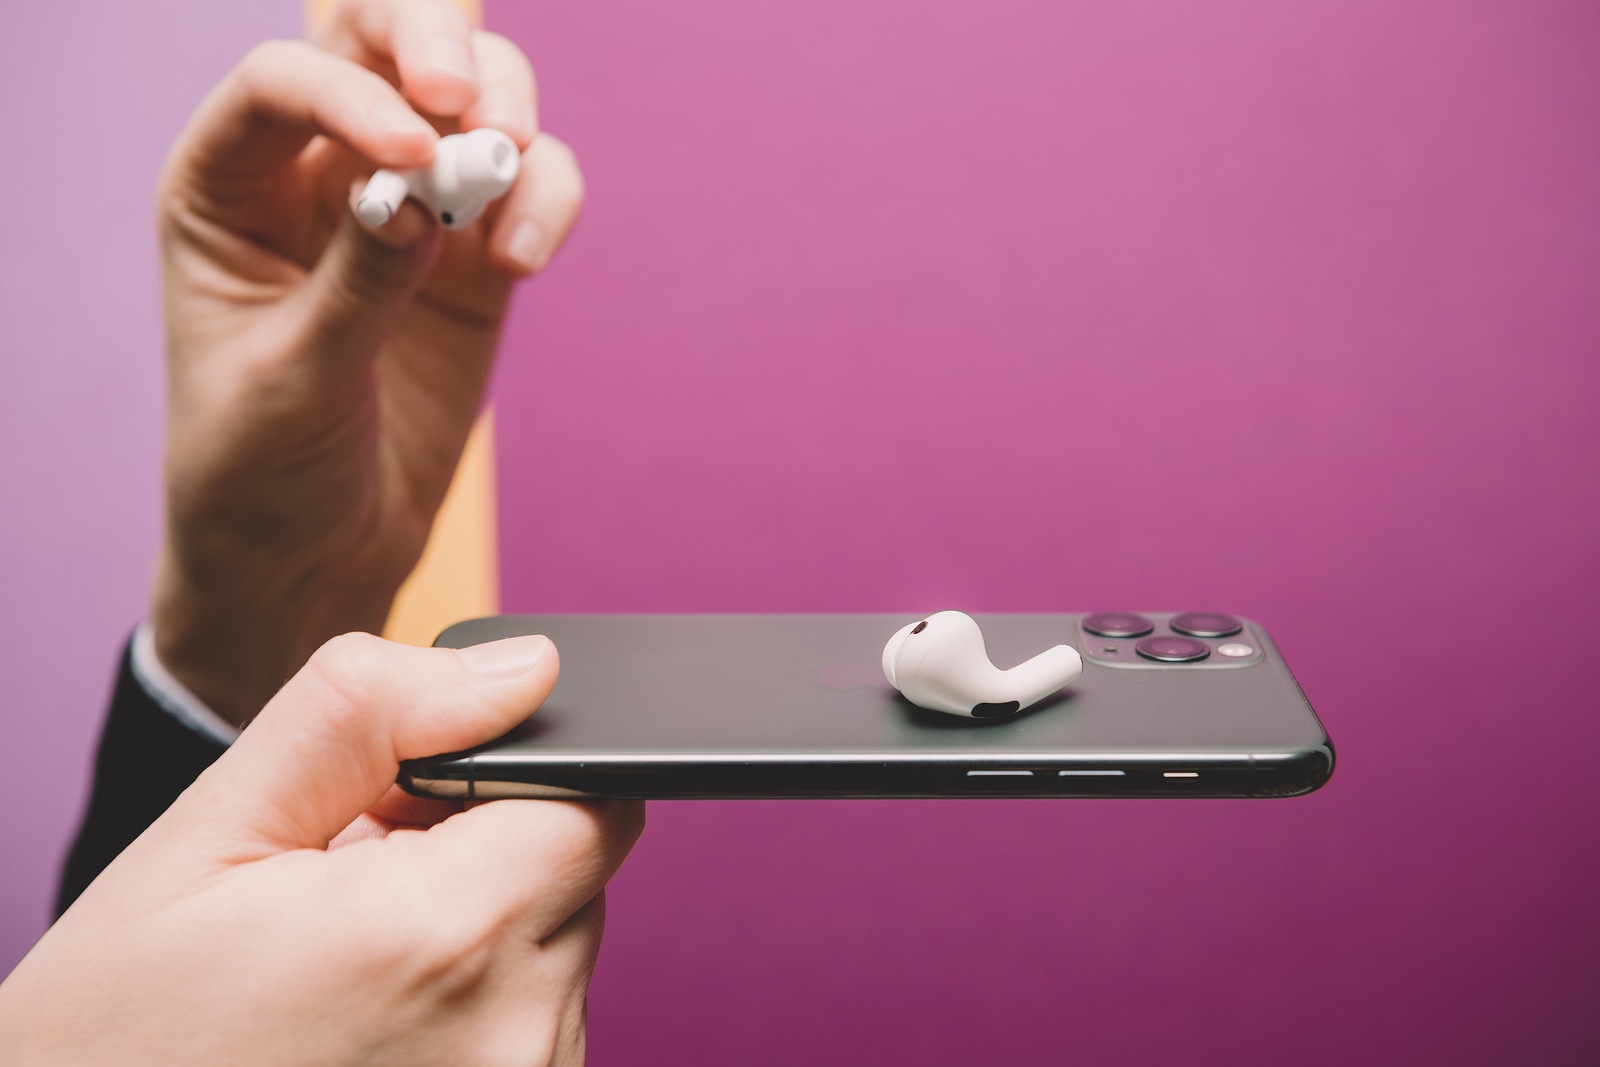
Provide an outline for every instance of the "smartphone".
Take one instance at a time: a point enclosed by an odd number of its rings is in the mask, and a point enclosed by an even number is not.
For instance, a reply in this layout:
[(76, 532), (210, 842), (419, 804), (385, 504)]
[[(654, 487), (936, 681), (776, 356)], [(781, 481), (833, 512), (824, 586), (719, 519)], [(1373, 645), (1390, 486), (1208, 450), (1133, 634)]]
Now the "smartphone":
[(881, 670), (881, 649), (910, 616), (882, 614), (510, 615), (470, 620), (446, 629), (435, 645), (457, 648), (519, 635), (546, 634), (562, 656), (559, 683), (543, 707), (504, 737), (473, 749), (404, 763), (399, 783), (423, 796), (475, 799), (516, 797), (739, 798), (1169, 797), (1285, 797), (1309, 793), (1327, 782), (1335, 763), (1330, 739), (1264, 629), (1250, 620), (1218, 613), (1115, 612), (1108, 614), (977, 614), (992, 662), (1006, 669), (1059, 642), (1074, 646), (1083, 657), (1083, 674), (1065, 690), (1005, 720), (971, 719), (920, 709), (889, 686)]

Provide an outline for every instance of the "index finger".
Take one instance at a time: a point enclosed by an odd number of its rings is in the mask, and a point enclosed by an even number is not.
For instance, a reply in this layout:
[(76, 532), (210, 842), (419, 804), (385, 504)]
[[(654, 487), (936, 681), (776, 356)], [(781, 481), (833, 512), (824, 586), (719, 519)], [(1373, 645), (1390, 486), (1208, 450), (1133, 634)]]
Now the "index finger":
[(502, 919), (518, 925), (534, 941), (547, 937), (603, 889), (630, 851), (644, 826), (644, 802), (615, 800), (518, 800), (488, 801), (452, 817), (402, 844), (426, 850), (427, 863), (395, 854), (407, 871), (428, 870), (447, 875), (439, 890), (448, 894), (453, 907), (476, 913), (495, 925)]
[(296, 157), (314, 137), (324, 134), (381, 166), (399, 168), (423, 166), (431, 159), (438, 134), (387, 81), (371, 71), (300, 41), (270, 41), (255, 47), (201, 103), (175, 147), (172, 158), (179, 164), (215, 174), (251, 177), (278, 169)]

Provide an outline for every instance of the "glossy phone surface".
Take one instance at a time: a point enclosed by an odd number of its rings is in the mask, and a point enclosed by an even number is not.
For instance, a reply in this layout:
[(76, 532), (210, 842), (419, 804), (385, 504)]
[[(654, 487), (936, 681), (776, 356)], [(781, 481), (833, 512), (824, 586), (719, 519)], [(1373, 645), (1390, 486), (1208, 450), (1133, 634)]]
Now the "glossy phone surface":
[(1086, 628), (1084, 614), (977, 615), (992, 662), (1006, 669), (1054, 644), (1067, 643), (1083, 654), (1083, 674), (1062, 692), (1006, 720), (978, 720), (921, 710), (888, 686), (879, 664), (883, 646), (911, 615), (509, 615), (466, 621), (445, 631), (435, 644), (454, 648), (533, 632), (550, 636), (561, 653), (561, 679), (544, 706), (511, 734), (473, 750), (405, 763), (400, 784), (420, 795), (475, 798), (581, 795), (648, 798), (913, 797), (1284, 797), (1311, 792), (1329, 779), (1335, 758), (1327, 735), (1264, 629), (1238, 618), (1238, 632), (1221, 636), (1178, 635), (1172, 613), (1147, 612), (1149, 650), (1183, 646), (1204, 657), (1187, 663), (1147, 659), (1135, 637), (1105, 636)]

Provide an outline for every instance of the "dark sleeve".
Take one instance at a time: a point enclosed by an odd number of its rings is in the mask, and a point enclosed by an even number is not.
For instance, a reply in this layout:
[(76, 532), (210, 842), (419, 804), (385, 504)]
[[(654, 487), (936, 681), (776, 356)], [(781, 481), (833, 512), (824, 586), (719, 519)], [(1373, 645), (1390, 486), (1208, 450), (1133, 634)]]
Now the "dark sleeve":
[(131, 642), (124, 648), (107, 719), (96, 754), (90, 802), (67, 858), (57, 898), (56, 914), (63, 912), (106, 865), (151, 824), (189, 784), (225, 750), (222, 745), (191, 730), (156, 704), (132, 672)]

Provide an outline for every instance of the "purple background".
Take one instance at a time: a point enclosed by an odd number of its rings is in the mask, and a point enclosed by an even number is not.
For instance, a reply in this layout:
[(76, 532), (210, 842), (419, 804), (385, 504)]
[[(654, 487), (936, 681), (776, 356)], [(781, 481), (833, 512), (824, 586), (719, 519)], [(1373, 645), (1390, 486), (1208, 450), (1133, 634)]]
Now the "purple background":
[[(592, 1009), (592, 1063), (1179, 1062), (1591, 1062), (1600, 1052), (1593, 666), (1600, 608), (1600, 10), (1587, 3), (1528, 2), (765, 3), (564, 2), (490, 9), (539, 66), (546, 125), (575, 144), (589, 179), (589, 209), (569, 251), (518, 305), (499, 382), (505, 608), (514, 611), (1227, 609), (1269, 626), (1340, 747), (1340, 770), (1323, 793), (1290, 802), (663, 803), (617, 884)], [(11, 157), (0, 232), (4, 337), (4, 720), (15, 810), (1, 829), (4, 965), (38, 933), (52, 864), (70, 827), (115, 641), (138, 614), (155, 528), (159, 340), (146, 198), (160, 152), (200, 93), (254, 38), (291, 29), (293, 14), (171, 3), (134, 18), (109, 4), (84, 43), (82, 13), (33, 13), (0, 41), (5, 142), (49, 147)]]
[(7, 0), (0, 29), (0, 204), (0, 455), (0, 750), (5, 753), (7, 814), (0, 822), (0, 973), (8, 972), (45, 927), (59, 863), (84, 801), (91, 755), (121, 644), (143, 613), (160, 523), (159, 459), (163, 374), (152, 200), (155, 177), (168, 147), (203, 94), (259, 39), (298, 33), (301, 13), (286, 0), (261, 5), (175, 0), (79, 4)]

